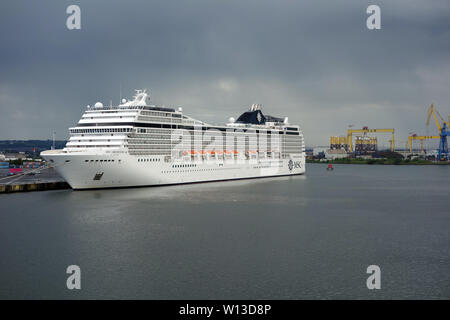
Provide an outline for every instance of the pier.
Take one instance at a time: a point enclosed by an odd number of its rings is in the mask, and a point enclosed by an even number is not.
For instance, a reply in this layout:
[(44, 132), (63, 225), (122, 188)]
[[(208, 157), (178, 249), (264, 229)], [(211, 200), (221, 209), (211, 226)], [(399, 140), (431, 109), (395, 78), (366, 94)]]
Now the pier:
[(53, 168), (46, 167), (32, 170), (26, 170), (19, 174), (11, 176), (7, 176), (7, 170), (1, 170), (0, 175), (0, 194), (5, 193), (39, 191), (69, 189), (70, 187), (64, 179), (57, 174)]
[(71, 187), (64, 181), (59, 182), (47, 182), (37, 183), (15, 184), (4, 184), (0, 185), (0, 193), (25, 192), (32, 191), (40, 191), (53, 190), (64, 189), (68, 189)]

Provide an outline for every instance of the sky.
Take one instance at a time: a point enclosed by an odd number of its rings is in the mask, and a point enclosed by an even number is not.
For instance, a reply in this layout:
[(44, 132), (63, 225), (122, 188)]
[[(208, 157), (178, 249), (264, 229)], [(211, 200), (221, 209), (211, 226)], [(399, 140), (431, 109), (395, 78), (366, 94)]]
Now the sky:
[[(1, 0), (0, 7), (0, 139), (50, 139), (54, 130), (58, 139), (68, 139), (68, 128), (75, 125), (86, 107), (100, 100), (104, 104), (118, 104), (120, 96), (131, 98), (135, 89), (147, 89), (153, 103), (173, 107), (182, 106), (185, 113), (200, 120), (215, 124), (223, 124), (232, 116), (236, 118), (254, 103), (260, 103), (264, 113), (282, 117), (288, 116), (291, 123), (301, 125), (308, 146), (328, 145), (330, 135), (345, 135), (348, 127), (395, 128), (397, 145), (404, 147), (408, 134), (436, 134), (435, 124), (425, 127), (427, 110), (432, 102), (445, 119), (450, 112), (450, 1), (446, 0), (370, 0), (309, 1), (277, 0), (157, 0), (90, 0), (86, 1), (40, 0)], [(366, 26), (367, 6), (377, 4), (381, 10), (381, 30), (369, 30)], [(81, 10), (81, 30), (69, 30), (66, 25), (68, 5), (77, 4)], [(379, 135), (381, 144), (388, 145), (389, 135)]]

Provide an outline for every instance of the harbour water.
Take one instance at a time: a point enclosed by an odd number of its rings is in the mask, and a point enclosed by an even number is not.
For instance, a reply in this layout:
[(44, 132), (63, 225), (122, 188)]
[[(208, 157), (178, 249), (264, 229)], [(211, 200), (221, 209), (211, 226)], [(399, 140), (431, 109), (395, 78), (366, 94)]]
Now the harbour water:
[[(162, 187), (88, 191), (64, 190), (0, 195), (0, 299), (117, 299), (418, 299), (450, 299), (450, 190), (449, 186), (450, 166), (397, 166), (335, 165), (335, 171), (326, 171), (326, 165), (312, 164), (307, 167), (307, 176), (287, 177)], [(81, 290), (67, 290), (66, 285), (66, 267), (77, 264), (81, 269)], [(368, 265), (378, 265), (381, 269), (381, 290), (368, 290), (366, 285)]]

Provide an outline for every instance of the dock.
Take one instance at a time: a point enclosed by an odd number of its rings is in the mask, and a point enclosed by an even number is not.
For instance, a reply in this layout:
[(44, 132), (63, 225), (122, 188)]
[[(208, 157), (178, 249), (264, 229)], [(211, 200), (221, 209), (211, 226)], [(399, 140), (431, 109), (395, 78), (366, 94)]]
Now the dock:
[(16, 184), (0, 185), (0, 193), (25, 192), (34, 191), (56, 190), (61, 189), (70, 189), (70, 186), (64, 181), (59, 182), (50, 182), (36, 183)]
[(40, 191), (66, 189), (70, 189), (69, 185), (63, 178), (59, 176), (53, 168), (48, 167), (46, 168), (40, 168), (37, 170), (24, 170), (23, 173), (11, 176), (7, 176), (8, 170), (0, 170), (0, 194), (7, 193), (21, 192)]

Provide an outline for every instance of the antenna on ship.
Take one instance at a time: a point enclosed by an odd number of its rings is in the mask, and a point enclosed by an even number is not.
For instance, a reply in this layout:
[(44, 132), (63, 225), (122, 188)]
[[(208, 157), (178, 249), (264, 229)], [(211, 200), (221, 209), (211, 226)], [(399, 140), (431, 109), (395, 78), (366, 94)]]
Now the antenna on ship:
[(119, 105), (122, 101), (122, 86), (120, 83), (120, 90), (119, 88), (120, 94), (120, 99), (118, 100), (120, 101)]
[(55, 150), (55, 136), (56, 132), (54, 131), (53, 130), (52, 139), (53, 137), (53, 142), (51, 150)]

